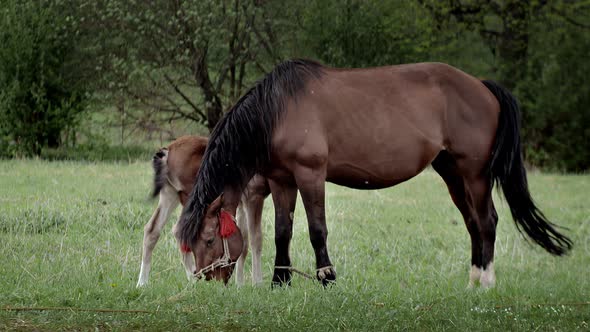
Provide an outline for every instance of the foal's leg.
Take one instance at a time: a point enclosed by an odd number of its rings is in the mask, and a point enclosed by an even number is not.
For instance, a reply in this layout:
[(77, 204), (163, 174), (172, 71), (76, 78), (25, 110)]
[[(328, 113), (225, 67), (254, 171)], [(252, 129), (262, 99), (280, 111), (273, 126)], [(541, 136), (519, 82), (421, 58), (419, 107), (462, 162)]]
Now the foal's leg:
[(452, 199), (454, 203), (461, 213), (470, 236), (471, 240), (471, 267), (468, 286), (471, 289), (479, 281), (483, 267), (482, 262), (482, 248), (483, 244), (477, 222), (478, 216), (475, 209), (471, 195), (466, 192), (466, 185), (464, 179), (458, 172), (455, 161), (446, 151), (442, 151), (432, 163), (433, 169), (442, 177), (446, 184)]
[(325, 218), (325, 181), (326, 175), (325, 168), (313, 168), (303, 167), (298, 169), (295, 175), (297, 185), (301, 194), (307, 215), (310, 239), (315, 252), (316, 260), (316, 277), (321, 281), (324, 286), (336, 280), (336, 274), (328, 255), (327, 244), (327, 239), (328, 231)]
[(249, 207), (247, 205), (247, 198), (243, 195), (239, 206), (237, 210), (237, 225), (241, 232), (243, 239), (243, 245), (242, 252), (236, 263), (236, 282), (238, 286), (242, 286), (244, 283), (244, 266), (246, 257), (248, 253), (248, 242), (249, 230), (247, 216)]
[[(186, 275), (189, 281), (193, 281), (195, 280), (194, 276), (197, 272), (194, 257), (192, 252), (184, 245), (180, 241), (177, 236), (175, 236), (177, 244), (181, 253), (183, 266), (185, 270)], [(176, 235), (178, 234), (177, 226), (178, 228), (178, 221), (173, 227), (172, 233)]]
[(249, 196), (247, 202), (247, 207), (246, 212), (248, 224), (248, 228), (250, 233), (250, 242), (252, 254), (252, 284), (255, 285), (262, 283), (262, 269), (261, 265), (262, 243), (262, 230), (261, 223), (262, 213), (265, 196), (257, 193)]
[(294, 185), (281, 185), (269, 179), (269, 185), (272, 193), (272, 197), (275, 209), (275, 245), (276, 249), (275, 266), (272, 282), (273, 285), (280, 285), (285, 284), (290, 285), (291, 281), (291, 271), (281, 267), (290, 267), (291, 263), (289, 255), (289, 250), (290, 242), (292, 237), (293, 219), (297, 195), (297, 187)]
[(160, 193), (158, 206), (154, 212), (148, 223), (144, 226), (144, 232), (142, 256), (142, 260), (137, 287), (143, 286), (147, 284), (151, 267), (151, 257), (155, 246), (160, 236), (161, 231), (171, 214), (179, 203), (179, 199), (178, 195), (172, 187), (165, 185)]

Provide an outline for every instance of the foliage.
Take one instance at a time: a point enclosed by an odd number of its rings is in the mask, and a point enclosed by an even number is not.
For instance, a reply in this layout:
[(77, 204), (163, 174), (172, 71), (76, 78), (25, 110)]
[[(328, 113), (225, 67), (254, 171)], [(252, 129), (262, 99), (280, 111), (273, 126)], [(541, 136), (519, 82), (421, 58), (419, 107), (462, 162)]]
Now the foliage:
[(2, 45), (0, 52), (0, 155), (38, 155), (44, 146), (58, 147), (62, 142), (62, 134), (75, 127), (79, 115), (85, 108), (85, 95), (82, 87), (77, 79), (72, 60), (75, 56), (76, 29), (66, 9), (66, 3), (50, 1), (2, 1), (0, 5), (0, 40)]
[(563, 17), (548, 14), (548, 20), (542, 24), (537, 24), (535, 29), (542, 30), (549, 28), (554, 32), (548, 36), (538, 33), (532, 41), (530, 60), (526, 79), (518, 83), (517, 93), (521, 96), (521, 102), (526, 111), (524, 120), (525, 124), (526, 150), (529, 162), (538, 165), (544, 165), (570, 171), (582, 171), (590, 169), (590, 113), (587, 108), (590, 103), (590, 85), (588, 79), (590, 68), (588, 57), (590, 50), (589, 30), (581, 27), (575, 27), (564, 21)]
[[(277, 63), (287, 58), (300, 57), (316, 59), (328, 65), (342, 67), (363, 67), (425, 61), (447, 62), (479, 78), (499, 81), (513, 91), (523, 106), (523, 139), (527, 161), (533, 165), (568, 171), (584, 171), (590, 168), (588, 129), (588, 64), (590, 23), (590, 1), (497, 0), (443, 1), (310, 0), (294, 1), (266, 0), (165, 0), (153, 2), (118, 0), (103, 1), (75, 0), (44, 1), (22, 0), (15, 2), (0, 0), (2, 17), (0, 36), (5, 47), (0, 50), (0, 155), (38, 154), (45, 145), (59, 145), (61, 139), (83, 143), (85, 132), (104, 132), (105, 141), (125, 143), (142, 140), (137, 133), (150, 137), (170, 138), (211, 129), (223, 113), (250, 87)], [(88, 128), (75, 128), (87, 103), (93, 111)]]
[(430, 44), (433, 39), (430, 21), (424, 10), (420, 7), (406, 1), (371, 1), (349, 0), (343, 2), (339, 1), (323, 1), (310, 1), (303, 14), (304, 18), (303, 24), (305, 40), (314, 54), (327, 64), (338, 67), (364, 67), (414, 62), (418, 59), (425, 58)]

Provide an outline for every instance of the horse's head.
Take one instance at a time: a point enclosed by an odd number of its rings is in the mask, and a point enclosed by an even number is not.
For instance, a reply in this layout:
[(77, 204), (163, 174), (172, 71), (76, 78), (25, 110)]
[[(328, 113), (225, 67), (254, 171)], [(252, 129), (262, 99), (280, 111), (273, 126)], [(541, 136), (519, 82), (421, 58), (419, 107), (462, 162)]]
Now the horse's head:
[[(210, 279), (222, 280), (227, 283), (232, 274), (234, 265), (241, 254), (243, 246), (243, 239), (240, 231), (235, 223), (233, 216), (221, 208), (223, 201), (223, 195), (221, 195), (209, 205), (201, 223), (197, 236), (192, 245), (192, 250), (195, 259), (196, 267), (195, 276), (199, 279), (212, 280)], [(191, 250), (184, 245), (181, 250)]]

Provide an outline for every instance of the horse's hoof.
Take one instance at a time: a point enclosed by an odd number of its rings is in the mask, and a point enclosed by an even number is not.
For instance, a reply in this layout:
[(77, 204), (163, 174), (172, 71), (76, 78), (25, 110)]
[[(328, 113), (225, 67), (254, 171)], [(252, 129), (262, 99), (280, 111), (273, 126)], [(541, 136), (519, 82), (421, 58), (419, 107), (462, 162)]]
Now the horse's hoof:
[(286, 287), (290, 287), (291, 285), (291, 281), (274, 281), (274, 279), (271, 283), (271, 289)]
[(271, 288), (286, 286), (291, 286), (292, 273), (290, 270), (286, 269), (275, 269), (272, 280)]
[(316, 274), (317, 279), (323, 283), (321, 284), (325, 287), (334, 283), (335, 283), (336, 279), (336, 273), (333, 267), (331, 266), (328, 266), (317, 269)]

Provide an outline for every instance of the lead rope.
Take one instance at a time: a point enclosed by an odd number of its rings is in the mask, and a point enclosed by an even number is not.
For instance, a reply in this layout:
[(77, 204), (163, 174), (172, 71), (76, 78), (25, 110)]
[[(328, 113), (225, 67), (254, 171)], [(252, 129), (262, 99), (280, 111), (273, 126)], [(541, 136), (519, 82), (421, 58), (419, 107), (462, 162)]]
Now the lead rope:
[[(291, 266), (275, 266), (275, 269), (284, 269), (299, 274), (307, 279), (314, 280), (316, 279), (313, 276), (309, 274), (299, 270)], [(318, 273), (325, 273), (324, 271), (327, 269), (333, 269), (333, 266), (326, 266), (315, 270)]]

